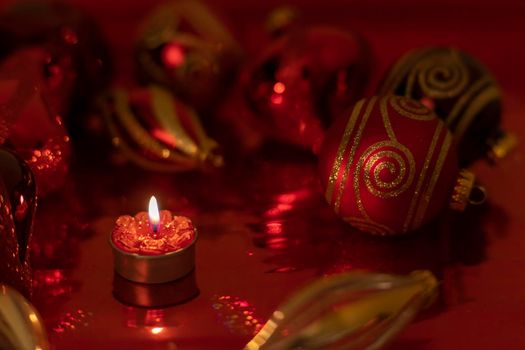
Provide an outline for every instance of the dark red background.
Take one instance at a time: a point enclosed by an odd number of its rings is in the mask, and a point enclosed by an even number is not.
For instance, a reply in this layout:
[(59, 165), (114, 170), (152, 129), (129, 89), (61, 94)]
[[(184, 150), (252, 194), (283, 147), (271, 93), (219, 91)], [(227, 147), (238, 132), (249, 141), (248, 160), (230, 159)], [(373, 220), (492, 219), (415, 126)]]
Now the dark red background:
[[(238, 299), (230, 313), (242, 315), (245, 310), (264, 321), (281, 301), (295, 289), (315, 277), (338, 270), (357, 268), (377, 269), (388, 272), (405, 272), (417, 268), (431, 268), (442, 281), (442, 297), (437, 307), (401, 334), (390, 349), (525, 349), (525, 219), (524, 156), (520, 145), (513, 154), (495, 167), (482, 162), (474, 167), (491, 198), (487, 206), (468, 211), (462, 218), (448, 216), (418, 235), (396, 240), (380, 240), (367, 237), (340, 223), (323, 202), (316, 179), (314, 162), (307, 157), (268, 150), (243, 163), (234, 165), (217, 175), (175, 176), (154, 175), (128, 169), (87, 169), (77, 159), (68, 193), (76, 193), (73, 199), (58, 195), (42, 203), (36, 230), (61, 237), (63, 258), (49, 265), (48, 284), (37, 292), (35, 302), (46, 320), (51, 340), (56, 349), (212, 349), (240, 349), (250, 337), (244, 327), (228, 327), (212, 304), (217, 296), (230, 296)], [(524, 74), (525, 46), (524, 4), (511, 1), (332, 1), (289, 1), (300, 9), (307, 22), (329, 24), (362, 32), (370, 42), (375, 54), (375, 73), (370, 83), (371, 89), (391, 62), (411, 47), (436, 44), (454, 45), (475, 55), (493, 71), (504, 91), (505, 126), (523, 140), (525, 136)], [(146, 311), (123, 306), (112, 297), (112, 260), (107, 238), (117, 215), (144, 210), (150, 193), (157, 193), (162, 206), (192, 216), (202, 235), (198, 244), (197, 279), (201, 292), (200, 296), (187, 304), (158, 311), (147, 316)], [(99, 20), (110, 43), (118, 71), (118, 81), (131, 80), (133, 40), (139, 21), (158, 1), (101, 1), (79, 0), (70, 2), (80, 5)], [(229, 0), (209, 2), (236, 28), (240, 40), (251, 54), (259, 49), (262, 23), (267, 13), (278, 1), (251, 3)], [(80, 236), (80, 229), (58, 225), (68, 218), (75, 222), (77, 211), (89, 218), (88, 233)], [(163, 327), (159, 334), (152, 334), (153, 327)]]

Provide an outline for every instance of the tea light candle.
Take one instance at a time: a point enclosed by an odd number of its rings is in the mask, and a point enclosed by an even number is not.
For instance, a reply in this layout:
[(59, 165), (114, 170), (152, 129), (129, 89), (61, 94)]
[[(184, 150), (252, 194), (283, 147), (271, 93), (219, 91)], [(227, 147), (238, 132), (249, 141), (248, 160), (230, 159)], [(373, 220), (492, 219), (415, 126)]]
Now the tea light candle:
[(197, 233), (190, 219), (183, 216), (176, 216), (166, 209), (159, 212), (156, 198), (152, 196), (149, 203), (149, 212), (140, 212), (133, 217), (128, 215), (120, 216), (117, 220), (114, 228), (110, 236), (110, 243), (112, 247), (115, 260), (115, 269), (118, 274), (131, 281), (145, 283), (163, 283), (173, 281), (186, 275), (194, 269), (195, 263), (195, 245), (197, 238)]

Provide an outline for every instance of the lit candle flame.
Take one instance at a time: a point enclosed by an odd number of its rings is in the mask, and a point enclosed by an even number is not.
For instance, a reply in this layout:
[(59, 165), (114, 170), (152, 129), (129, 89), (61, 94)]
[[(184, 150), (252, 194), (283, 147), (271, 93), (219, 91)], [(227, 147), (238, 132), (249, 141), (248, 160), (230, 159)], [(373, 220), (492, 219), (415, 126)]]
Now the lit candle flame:
[(151, 196), (149, 203), (149, 215), (150, 223), (152, 227), (154, 233), (157, 233), (159, 225), (160, 220), (160, 216), (157, 203), (155, 196)]

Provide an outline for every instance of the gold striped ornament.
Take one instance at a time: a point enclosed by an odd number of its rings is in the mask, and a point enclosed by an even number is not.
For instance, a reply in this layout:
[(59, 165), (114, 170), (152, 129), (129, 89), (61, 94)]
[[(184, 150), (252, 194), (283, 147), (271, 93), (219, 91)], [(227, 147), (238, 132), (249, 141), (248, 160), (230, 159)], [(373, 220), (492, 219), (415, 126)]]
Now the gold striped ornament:
[(0, 349), (7, 349), (34, 350), (50, 350), (51, 346), (49, 344), (44, 322), (38, 312), (30, 302), (14, 289), (4, 284), (0, 284), (0, 323), (3, 327), (0, 327)]
[(435, 112), (438, 117), (442, 119), (453, 134), (458, 147), (459, 159), (462, 165), (466, 165), (479, 158), (484, 157), (494, 160), (502, 158), (518, 143), (515, 136), (502, 130), (500, 125), (502, 121), (502, 96), (499, 86), (486, 67), (473, 57), (465, 52), (449, 47), (428, 47), (410, 51), (398, 60), (391, 68), (385, 77), (378, 91), (379, 95), (393, 94), (412, 98), (419, 101)]
[(103, 115), (111, 136), (113, 145), (128, 159), (138, 165), (149, 170), (173, 172), (200, 169), (207, 167), (220, 167), (224, 162), (217, 143), (212, 139), (208, 137), (195, 111), (173, 97), (170, 92), (158, 86), (150, 86), (127, 91), (123, 89), (116, 89), (106, 97), (102, 104)]
[(200, 111), (209, 109), (218, 102), (233, 82), (242, 57), (242, 50), (230, 30), (213, 11), (201, 2), (193, 0), (177, 0), (162, 4), (151, 13), (142, 26), (139, 37), (136, 43), (136, 59), (139, 76), (143, 81), (163, 85), (184, 101)]
[(402, 276), (356, 271), (322, 278), (312, 283), (296, 293), (276, 310), (268, 321), (253, 339), (245, 346), (244, 350), (290, 350), (294, 349), (329, 350), (345, 349), (370, 350), (382, 348), (416, 316), (419, 311), (432, 305), (438, 295), (438, 284), (436, 278), (428, 271), (414, 271), (410, 275)]

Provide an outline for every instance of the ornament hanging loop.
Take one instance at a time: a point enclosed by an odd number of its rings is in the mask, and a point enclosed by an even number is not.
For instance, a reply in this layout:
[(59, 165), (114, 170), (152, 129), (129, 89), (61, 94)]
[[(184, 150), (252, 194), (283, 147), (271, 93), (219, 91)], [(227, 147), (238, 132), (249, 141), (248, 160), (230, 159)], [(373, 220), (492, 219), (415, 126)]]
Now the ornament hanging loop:
[(472, 189), (472, 190), (468, 199), (469, 204), (474, 205), (476, 206), (481, 205), (486, 202), (487, 198), (487, 192), (485, 188), (483, 186), (479, 185), (475, 185)]

